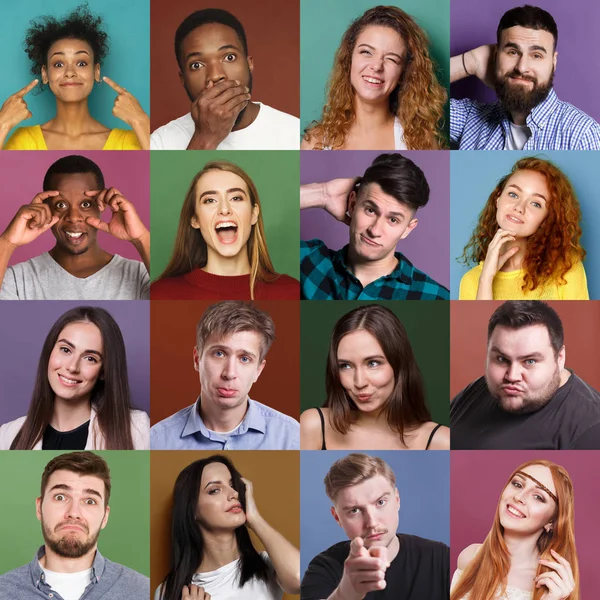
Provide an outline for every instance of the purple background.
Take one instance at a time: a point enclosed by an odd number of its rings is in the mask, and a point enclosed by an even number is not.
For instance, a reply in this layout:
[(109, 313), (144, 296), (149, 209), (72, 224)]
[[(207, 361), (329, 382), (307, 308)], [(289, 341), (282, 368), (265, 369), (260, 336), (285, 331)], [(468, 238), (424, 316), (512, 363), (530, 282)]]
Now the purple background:
[[(97, 151), (0, 151), (0, 171), (2, 184), (0, 190), (0, 233), (4, 231), (22, 205), (29, 204), (37, 193), (42, 191), (44, 176), (50, 165), (63, 156), (75, 154), (84, 156), (94, 161), (100, 168), (103, 173), (106, 187), (115, 187), (133, 204), (146, 227), (150, 228), (149, 175), (149, 152)], [(51, 231), (47, 231), (33, 242), (19, 248), (13, 254), (8, 265), (13, 265), (39, 255), (53, 247), (56, 240)], [(103, 232), (98, 232), (98, 240), (101, 247), (111, 253), (116, 253), (130, 259), (141, 260), (138, 253), (131, 243), (118, 240), (112, 236)], [(106, 221), (110, 220), (110, 210), (106, 208), (101, 218)]]
[[(449, 153), (436, 151), (402, 151), (402, 155), (407, 157), (423, 170), (431, 189), (429, 203), (417, 212), (418, 226), (406, 239), (400, 241), (397, 247), (414, 265), (442, 285), (449, 287)], [(366, 169), (382, 151), (302, 151), (301, 156), (301, 184), (324, 182), (337, 178), (362, 176)], [(321, 209), (307, 209), (300, 212), (301, 240), (320, 239), (331, 249), (340, 249), (349, 242), (349, 228)]]
[(575, 533), (580, 572), (581, 599), (595, 598), (600, 587), (600, 572), (597, 567), (598, 559), (597, 541), (600, 536), (600, 524), (597, 517), (598, 497), (600, 493), (600, 482), (595, 475), (600, 459), (600, 451), (453, 451), (451, 453), (451, 560), (450, 565), (452, 575), (455, 571), (459, 553), (470, 544), (483, 542), (492, 525), (499, 498), (510, 475), (518, 466), (530, 460), (541, 459), (551, 460), (565, 468), (572, 480), (575, 493)]
[(92, 301), (83, 303), (70, 301), (39, 301), (15, 302), (2, 302), (0, 316), (0, 425), (26, 414), (30, 403), (40, 355), (43, 343), (54, 322), (65, 312), (80, 305), (101, 307), (109, 311), (119, 326), (124, 337), (133, 407), (149, 412), (149, 301)]
[[(558, 28), (558, 56), (554, 84), (559, 99), (569, 102), (600, 122), (600, 82), (593, 67), (600, 62), (600, 37), (597, 32), (600, 21), (600, 2), (590, 0), (573, 2), (565, 0), (539, 0), (529, 3), (544, 9), (553, 16)], [(479, 0), (451, 0), (451, 28), (450, 45), (451, 57), (484, 44), (496, 43), (496, 30), (501, 17), (509, 9), (526, 3), (513, 0), (499, 0), (483, 2)], [(469, 77), (452, 85), (452, 98), (468, 97), (482, 102), (496, 101), (495, 91), (485, 87), (476, 77)]]

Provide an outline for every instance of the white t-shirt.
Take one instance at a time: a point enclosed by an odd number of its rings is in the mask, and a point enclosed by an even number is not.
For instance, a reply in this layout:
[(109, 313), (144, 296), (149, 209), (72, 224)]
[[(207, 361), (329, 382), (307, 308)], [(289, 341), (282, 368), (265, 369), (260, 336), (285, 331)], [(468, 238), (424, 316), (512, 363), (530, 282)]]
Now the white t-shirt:
[(46, 583), (65, 600), (78, 600), (83, 594), (86, 588), (90, 583), (92, 570), (91, 568), (84, 571), (73, 573), (61, 573), (55, 572), (42, 568), (45, 575)]
[[(237, 584), (238, 568), (239, 559), (225, 565), (214, 571), (194, 574), (191, 583), (203, 588), (206, 593), (210, 594), (212, 600), (282, 600), (283, 592), (277, 583), (267, 552), (262, 552), (261, 555), (269, 565), (272, 576), (268, 584), (251, 578), (241, 589)], [(154, 600), (160, 600), (161, 584), (155, 592)]]
[(522, 150), (528, 140), (531, 136), (531, 131), (527, 125), (517, 125), (511, 122), (508, 137), (506, 138), (505, 149), (508, 150)]
[[(398, 117), (395, 117), (394, 126), (394, 138), (395, 150), (408, 150), (404, 139), (404, 130), (402, 125)], [(322, 149), (327, 150), (331, 150), (331, 146), (326, 146)]]
[[(298, 118), (280, 111), (261, 103), (257, 103), (261, 109), (253, 123), (242, 129), (230, 133), (218, 146), (217, 150), (298, 150), (300, 146), (300, 122)], [(195, 125), (190, 113), (189, 113), (155, 130), (151, 135), (151, 150), (186, 150), (195, 130)]]

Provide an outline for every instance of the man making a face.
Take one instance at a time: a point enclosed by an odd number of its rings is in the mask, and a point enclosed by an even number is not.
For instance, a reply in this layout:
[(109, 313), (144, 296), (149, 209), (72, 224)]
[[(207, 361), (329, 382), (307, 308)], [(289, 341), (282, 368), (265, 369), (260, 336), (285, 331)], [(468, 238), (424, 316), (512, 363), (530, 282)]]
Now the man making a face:
[[(104, 177), (98, 165), (86, 157), (72, 155), (61, 158), (51, 165), (44, 178), (43, 191), (35, 196), (31, 203), (21, 207), (0, 238), (0, 299), (60, 300), (65, 299), (98, 300), (106, 299), (123, 300), (149, 299), (149, 283), (150, 235), (133, 206), (116, 188), (105, 189)], [(54, 247), (41, 255), (8, 267), (9, 260), (16, 249), (32, 242), (50, 229), (56, 240)], [(97, 238), (97, 230), (103, 231), (121, 240), (133, 243), (144, 263), (111, 254), (100, 247)], [(112, 212), (109, 223), (100, 220), (101, 213), (108, 208)]]
[(565, 368), (566, 354), (562, 324), (556, 312), (543, 301), (507, 301), (493, 313), (488, 326), (488, 339), (485, 375), (469, 385), (454, 398), (451, 405), (451, 448), (456, 449), (600, 449), (600, 394), (573, 373)]
[(251, 100), (252, 86), (253, 58), (249, 56), (245, 31), (236, 17), (222, 9), (205, 9), (193, 13), (182, 22), (175, 35), (175, 52), (180, 71), (180, 79), (191, 103), (191, 112), (157, 129), (151, 136), (151, 149), (185, 149), (264, 150), (299, 149), (300, 130), (298, 118)]
[(429, 201), (429, 186), (422, 170), (409, 159), (397, 153), (379, 155), (361, 178), (337, 179), (328, 182), (301, 186), (300, 209), (322, 208), (338, 220), (350, 225), (350, 244), (339, 250), (329, 250), (321, 240), (301, 241), (301, 294), (303, 299), (325, 300), (330, 299), (352, 300), (433, 299), (449, 299), (449, 291), (418, 269), (404, 255), (395, 252), (397, 243), (408, 236), (418, 223), (416, 211)]
[(447, 600), (449, 593), (449, 549), (445, 544), (416, 536), (396, 533), (399, 520), (400, 500), (394, 473), (388, 464), (379, 458), (363, 454), (353, 453), (333, 463), (324, 481), (327, 495), (333, 503), (331, 513), (350, 540), (336, 544), (315, 557), (309, 564), (301, 585), (301, 600), (360, 600), (376, 596), (381, 600)]
[(451, 100), (450, 115), (450, 140), (461, 149), (500, 150), (600, 150), (600, 125), (590, 117), (570, 104), (559, 100), (553, 88), (553, 81), (558, 55), (556, 49), (558, 34), (556, 23), (548, 12), (534, 6), (524, 6), (511, 9), (501, 18), (497, 31), (497, 45), (485, 45), (451, 58), (451, 82), (473, 75), (497, 91), (498, 102), (491, 104), (479, 104), (469, 99)]
[(299, 423), (292, 418), (248, 397), (250, 389), (260, 376), (266, 364), (266, 355), (275, 337), (275, 326), (270, 316), (250, 304), (239, 301), (224, 301), (209, 307), (199, 321), (196, 332), (196, 346), (193, 352), (194, 369), (199, 373), (201, 394), (196, 403), (159, 422), (151, 428), (151, 449), (209, 449), (214, 450), (299, 449)]
[(42, 475), (40, 496), (36, 501), (36, 514), (41, 523), (45, 544), (37, 552), (31, 563), (0, 576), (0, 600), (22, 600), (49, 599), (77, 600), (83, 597), (96, 598), (104, 600), (149, 600), (149, 579), (133, 570), (104, 558), (97, 548), (100, 532), (107, 524), (110, 511), (109, 502), (111, 487), (109, 468), (103, 458), (91, 452), (84, 451), (61, 454), (48, 463)]

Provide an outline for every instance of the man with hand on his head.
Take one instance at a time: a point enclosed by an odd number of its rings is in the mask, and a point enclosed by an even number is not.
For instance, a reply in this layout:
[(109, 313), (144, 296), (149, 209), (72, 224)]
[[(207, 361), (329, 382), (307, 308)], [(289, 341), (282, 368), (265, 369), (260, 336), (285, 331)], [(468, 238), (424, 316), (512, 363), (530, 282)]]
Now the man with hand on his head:
[(309, 564), (301, 585), (301, 600), (359, 600), (375, 598), (382, 600), (446, 600), (449, 596), (449, 549), (445, 544), (416, 536), (396, 533), (398, 526), (400, 500), (394, 473), (388, 464), (380, 458), (358, 453), (351, 453), (333, 464), (324, 481), (327, 494), (333, 504), (331, 512), (350, 540), (336, 544), (315, 557)]
[[(43, 191), (35, 196), (31, 203), (20, 208), (0, 238), (0, 300), (24, 299), (41, 300), (60, 300), (64, 299), (93, 300), (111, 299), (122, 300), (149, 299), (150, 235), (133, 206), (116, 188), (105, 189), (104, 177), (98, 165), (83, 156), (72, 155), (61, 158), (51, 165), (44, 178)], [(17, 248), (32, 242), (50, 229), (56, 239), (56, 244), (50, 251), (9, 267), (10, 258)], [(132, 242), (144, 263), (111, 254), (100, 247), (97, 240), (97, 230), (101, 230), (121, 240)], [(101, 213), (108, 208), (112, 213), (109, 223), (100, 219)]]

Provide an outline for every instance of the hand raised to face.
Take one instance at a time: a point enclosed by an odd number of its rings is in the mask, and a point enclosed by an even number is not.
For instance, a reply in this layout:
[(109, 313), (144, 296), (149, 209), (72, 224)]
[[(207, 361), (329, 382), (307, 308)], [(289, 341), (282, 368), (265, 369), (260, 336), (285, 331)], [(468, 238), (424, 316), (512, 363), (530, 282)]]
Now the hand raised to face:
[(117, 93), (113, 109), (113, 115), (120, 119), (133, 128), (138, 123), (147, 119), (147, 116), (137, 99), (132, 94), (109, 78), (104, 75), (103, 81)]
[(23, 98), (39, 83), (38, 79), (34, 79), (32, 82), (8, 98), (4, 103), (0, 109), (0, 127), (4, 128), (6, 133), (22, 121), (31, 117), (33, 115), (29, 110), (26, 102)]

